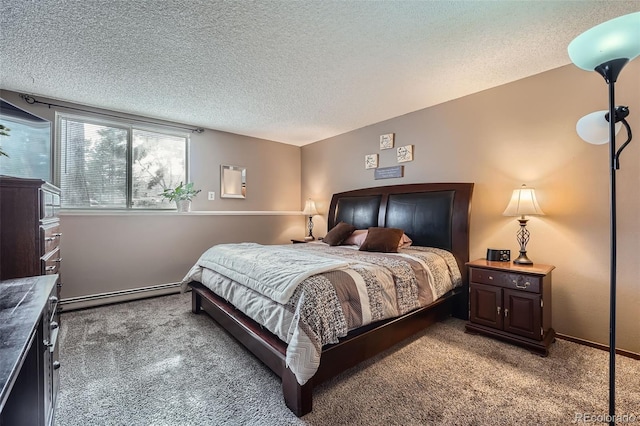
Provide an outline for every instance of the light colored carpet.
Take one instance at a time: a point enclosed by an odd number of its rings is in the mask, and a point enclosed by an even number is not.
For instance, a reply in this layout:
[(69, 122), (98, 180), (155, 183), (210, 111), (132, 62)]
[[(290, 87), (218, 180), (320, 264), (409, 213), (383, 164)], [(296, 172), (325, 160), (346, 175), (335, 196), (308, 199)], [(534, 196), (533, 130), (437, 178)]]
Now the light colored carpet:
[[(60, 338), (61, 382), (56, 418), (57, 425), (329, 425), (431, 425), (572, 424), (577, 414), (604, 415), (608, 409), (608, 353), (561, 340), (554, 343), (548, 358), (536, 356), (521, 348), (484, 337), (464, 334), (464, 321), (452, 319), (436, 324), (413, 338), (315, 389), (313, 412), (301, 418), (295, 417), (286, 407), (282, 397), (280, 380), (207, 316), (191, 314), (190, 294), (169, 296), (63, 314)], [(617, 356), (617, 413), (640, 416), (640, 361)]]

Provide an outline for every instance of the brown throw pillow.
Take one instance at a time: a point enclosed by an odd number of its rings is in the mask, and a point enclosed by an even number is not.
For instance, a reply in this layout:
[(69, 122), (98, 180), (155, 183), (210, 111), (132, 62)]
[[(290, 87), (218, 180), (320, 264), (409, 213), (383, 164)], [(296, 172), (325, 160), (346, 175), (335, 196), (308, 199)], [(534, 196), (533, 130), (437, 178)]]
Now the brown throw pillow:
[(360, 251), (381, 252), (385, 252), (394, 253), (398, 251), (398, 246), (403, 234), (403, 230), (398, 228), (391, 228), (369, 227), (366, 239), (359, 249)]
[(325, 236), (322, 241), (330, 245), (331, 246), (335, 246), (339, 245), (348, 237), (354, 232), (356, 228), (352, 225), (344, 222), (340, 222), (332, 228)]

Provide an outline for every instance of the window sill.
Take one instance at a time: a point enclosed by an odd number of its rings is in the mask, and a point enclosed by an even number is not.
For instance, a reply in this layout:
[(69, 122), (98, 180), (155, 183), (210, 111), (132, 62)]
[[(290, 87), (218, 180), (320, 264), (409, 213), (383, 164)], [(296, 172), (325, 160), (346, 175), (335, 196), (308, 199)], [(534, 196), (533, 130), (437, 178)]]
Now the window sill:
[(147, 215), (152, 216), (299, 216), (304, 214), (300, 211), (201, 211), (179, 212), (175, 210), (164, 210), (166, 211), (154, 210), (84, 210), (80, 209), (66, 210), (63, 209), (59, 211), (59, 216), (143, 216)]

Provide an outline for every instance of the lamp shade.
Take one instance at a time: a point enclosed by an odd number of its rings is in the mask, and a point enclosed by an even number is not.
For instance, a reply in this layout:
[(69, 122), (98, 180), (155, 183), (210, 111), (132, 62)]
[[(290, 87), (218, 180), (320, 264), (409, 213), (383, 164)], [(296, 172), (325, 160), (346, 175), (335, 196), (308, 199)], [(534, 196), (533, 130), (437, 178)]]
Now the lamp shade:
[(503, 215), (508, 216), (541, 215), (545, 215), (544, 214), (539, 205), (536, 198), (534, 188), (528, 188), (523, 183), (522, 187), (513, 191), (511, 199), (507, 207), (503, 213)]
[(314, 200), (308, 199), (305, 203), (303, 214), (307, 216), (311, 216), (319, 214), (316, 208)]
[[(592, 144), (599, 145), (608, 143), (610, 138), (609, 133), (609, 123), (605, 116), (609, 111), (604, 110), (590, 113), (579, 119), (576, 125), (576, 130), (579, 136), (585, 141)], [(622, 125), (621, 121), (615, 124), (615, 132), (618, 133)]]
[(640, 12), (635, 12), (609, 20), (582, 33), (571, 42), (568, 47), (568, 53), (571, 60), (578, 67), (591, 72), (598, 66), (615, 59), (627, 59), (631, 61), (640, 54)]

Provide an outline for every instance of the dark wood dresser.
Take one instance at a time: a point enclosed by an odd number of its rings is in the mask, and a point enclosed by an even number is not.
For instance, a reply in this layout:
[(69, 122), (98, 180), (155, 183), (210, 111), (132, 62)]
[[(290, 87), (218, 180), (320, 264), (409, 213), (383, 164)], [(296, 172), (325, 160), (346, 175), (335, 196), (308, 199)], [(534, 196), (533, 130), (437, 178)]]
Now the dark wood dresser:
[(38, 276), (0, 281), (0, 426), (48, 426), (53, 424), (59, 382), (58, 341), (58, 318), (57, 309), (58, 299), (55, 295), (58, 279), (58, 275), (42, 275)]
[(555, 267), (551, 265), (538, 264), (522, 266), (507, 262), (498, 262), (481, 259), (466, 263), (469, 267), (469, 286), (470, 298), (469, 321), (466, 325), (466, 331), (470, 333), (479, 333), (523, 346), (540, 355), (547, 356), (549, 346), (554, 339), (555, 332), (551, 325), (551, 272)]
[[(60, 189), (40, 179), (29, 179), (0, 176), (0, 280), (38, 275), (59, 274), (62, 259), (60, 249), (61, 233), (58, 213), (60, 206)], [(56, 295), (59, 299), (62, 281), (59, 280)]]

